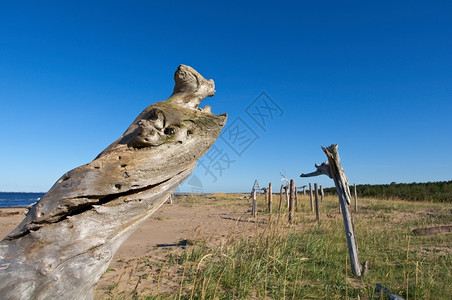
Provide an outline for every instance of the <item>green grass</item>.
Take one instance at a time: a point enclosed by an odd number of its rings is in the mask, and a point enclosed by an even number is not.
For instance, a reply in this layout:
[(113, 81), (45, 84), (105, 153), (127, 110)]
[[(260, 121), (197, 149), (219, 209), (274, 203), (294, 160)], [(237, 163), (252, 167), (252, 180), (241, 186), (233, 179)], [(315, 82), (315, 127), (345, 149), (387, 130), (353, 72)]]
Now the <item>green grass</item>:
[[(310, 208), (309, 196), (299, 199), (300, 204), (292, 225), (287, 224), (287, 212), (285, 208), (280, 214), (274, 213), (271, 217), (265, 212), (266, 206), (265, 201), (259, 200), (260, 220), (251, 231), (238, 237), (231, 238), (216, 248), (209, 248), (207, 243), (195, 243), (180, 253), (169, 253), (166, 261), (159, 267), (173, 270), (171, 274), (178, 284), (177, 289), (163, 293), (139, 295), (132, 295), (128, 298), (151, 299), (358, 299), (373, 299), (376, 282), (380, 283), (406, 299), (448, 299), (452, 293), (452, 235), (415, 236), (411, 233), (414, 228), (432, 226), (440, 224), (452, 224), (452, 204), (359, 199), (359, 213), (353, 213), (359, 253), (361, 263), (368, 260), (369, 268), (365, 278), (352, 278), (342, 218), (338, 210), (338, 198), (328, 197), (320, 203), (321, 221), (319, 226)], [(221, 194), (221, 201), (245, 205), (249, 204), (245, 201), (235, 202), (237, 195), (230, 196)], [(280, 195), (275, 195), (273, 211), (277, 212)], [(186, 199), (191, 203), (203, 200)], [(218, 199), (211, 205), (218, 205)]]

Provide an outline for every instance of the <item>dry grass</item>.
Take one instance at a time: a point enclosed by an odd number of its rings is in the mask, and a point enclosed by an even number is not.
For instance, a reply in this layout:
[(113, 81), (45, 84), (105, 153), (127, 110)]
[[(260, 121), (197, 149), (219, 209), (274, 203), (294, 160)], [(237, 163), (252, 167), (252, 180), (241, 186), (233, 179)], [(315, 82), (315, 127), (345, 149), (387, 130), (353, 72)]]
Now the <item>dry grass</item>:
[[(102, 288), (99, 299), (303, 299), (372, 299), (376, 296), (374, 291), (376, 283), (380, 283), (406, 299), (449, 299), (452, 292), (452, 234), (444, 234), (425, 236), (416, 236), (411, 233), (414, 228), (446, 224), (452, 224), (452, 204), (444, 204), (390, 200), (360, 199), (359, 212), (353, 214), (361, 262), (368, 260), (370, 267), (364, 279), (351, 277), (342, 219), (338, 207), (337, 198), (328, 197), (320, 204), (321, 222), (318, 226), (311, 210), (308, 197), (302, 197), (292, 225), (287, 224), (287, 209), (269, 216), (266, 212), (266, 204), (263, 198), (259, 199), (259, 213), (256, 221), (247, 213), (250, 202), (240, 199), (240, 195), (216, 194), (194, 198), (188, 197), (184, 199), (186, 205), (199, 205), (201, 210), (207, 206), (235, 208), (243, 214), (230, 220), (237, 225), (229, 228), (222, 238), (203, 235), (202, 229), (192, 233), (192, 238), (181, 242), (179, 246), (166, 249), (157, 249), (147, 257), (141, 257), (124, 262), (123, 269), (111, 278), (111, 285)], [(277, 212), (279, 196), (275, 196), (273, 211)], [(247, 230), (243, 231), (239, 225), (247, 221)]]

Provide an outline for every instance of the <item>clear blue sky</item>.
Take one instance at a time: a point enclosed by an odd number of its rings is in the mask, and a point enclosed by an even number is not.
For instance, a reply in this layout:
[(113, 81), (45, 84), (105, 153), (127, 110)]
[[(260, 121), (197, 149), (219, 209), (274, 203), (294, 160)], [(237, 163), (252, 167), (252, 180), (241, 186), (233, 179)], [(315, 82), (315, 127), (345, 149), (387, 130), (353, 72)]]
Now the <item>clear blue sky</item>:
[[(166, 99), (172, 93), (174, 72), (179, 64), (189, 64), (206, 77), (215, 79), (217, 94), (203, 102), (212, 106), (214, 113), (229, 113), (228, 125), (247, 130), (238, 140), (227, 134), (215, 144), (215, 149), (194, 172), (196, 179), (181, 186), (182, 191), (201, 185), (205, 192), (249, 191), (257, 178), (262, 185), (280, 186), (282, 170), (300, 186), (313, 181), (332, 187), (334, 182), (324, 176), (307, 180), (299, 178), (299, 173), (315, 171), (313, 165), (327, 159), (320, 147), (338, 143), (343, 167), (351, 183), (426, 182), (452, 180), (452, 5), (450, 1), (296, 1), (288, 2), (204, 1), (3, 1), (0, 5), (0, 114), (1, 137), (0, 156), (0, 191), (47, 191), (59, 177), (67, 171), (88, 162), (124, 132), (137, 115), (150, 104)], [(263, 99), (274, 108), (271, 115), (261, 106)], [(258, 107), (265, 116), (260, 119), (251, 112)]]

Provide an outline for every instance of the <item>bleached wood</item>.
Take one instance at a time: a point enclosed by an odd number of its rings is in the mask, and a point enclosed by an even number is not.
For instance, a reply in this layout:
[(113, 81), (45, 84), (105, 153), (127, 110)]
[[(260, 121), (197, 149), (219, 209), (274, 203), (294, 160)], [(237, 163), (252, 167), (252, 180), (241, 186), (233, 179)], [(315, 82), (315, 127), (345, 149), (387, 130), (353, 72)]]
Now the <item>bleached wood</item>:
[(252, 199), (252, 215), (255, 219), (257, 212), (257, 203), (256, 190), (253, 190)]
[(289, 195), (289, 185), (288, 185), (284, 187), (284, 189), (286, 200), (286, 205), (288, 209), (289, 207), (289, 200), (290, 202)]
[(349, 251), (350, 261), (352, 269), (352, 273), (356, 276), (361, 276), (361, 265), (359, 259), (353, 220), (349, 207), (351, 202), (351, 198), (348, 180), (341, 166), (341, 164), (337, 145), (332, 145), (326, 148), (322, 147), (323, 150), (328, 158), (330, 169), (330, 173), (332, 176), (335, 183), (336, 189), (340, 202), (342, 212)]
[(91, 162), (70, 171), (63, 175), (37, 204), (32, 207), (24, 219), (0, 244), (0, 299), (92, 299), (94, 286), (107, 268), (116, 250), (140, 225), (166, 201), (173, 191), (194, 170), (196, 160), (202, 156), (217, 139), (226, 121), (226, 115), (218, 116), (210, 113), (210, 108), (200, 109), (198, 105), (202, 99), (215, 93), (213, 80), (206, 80), (191, 67), (180, 65), (175, 74), (175, 89), (168, 100), (151, 105), (142, 112), (120, 138), (109, 146)]
[(326, 148), (322, 147), (329, 161), (319, 165), (315, 164), (317, 171), (307, 174), (301, 174), (300, 177), (309, 177), (323, 174), (328, 176), (333, 179), (335, 184), (343, 217), (345, 231), (349, 252), (350, 260), (352, 271), (355, 276), (361, 276), (361, 266), (359, 260), (353, 220), (349, 207), (350, 206), (351, 198), (348, 180), (341, 166), (339, 154), (337, 149), (338, 145), (332, 145)]

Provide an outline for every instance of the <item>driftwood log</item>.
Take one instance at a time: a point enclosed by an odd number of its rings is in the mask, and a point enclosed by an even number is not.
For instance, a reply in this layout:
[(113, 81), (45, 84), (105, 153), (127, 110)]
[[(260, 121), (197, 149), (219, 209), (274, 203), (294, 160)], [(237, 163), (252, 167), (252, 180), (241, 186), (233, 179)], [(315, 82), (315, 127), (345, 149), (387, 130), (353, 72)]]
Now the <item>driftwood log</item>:
[(381, 294), (381, 296), (385, 297), (386, 295), (389, 299), (390, 300), (403, 300), (405, 299), (395, 294), (388, 288), (378, 283), (377, 282), (375, 290), (377, 292), (375, 293)]
[(349, 251), (351, 267), (352, 271), (355, 276), (360, 276), (365, 273), (367, 266), (366, 261), (361, 267), (359, 260), (353, 220), (349, 207), (350, 207), (351, 198), (348, 180), (341, 166), (339, 154), (337, 149), (338, 145), (332, 145), (326, 148), (322, 147), (322, 148), (328, 159), (328, 162), (325, 162), (320, 165), (316, 164), (315, 163), (316, 171), (306, 174), (301, 174), (300, 177), (309, 177), (321, 175), (326, 175), (334, 180), (342, 212), (347, 242)]
[(452, 232), (452, 225), (440, 225), (442, 226), (437, 226), (425, 228), (417, 228), (412, 230), (412, 232), (416, 235), (430, 235), (434, 234), (447, 233)]
[(165, 202), (173, 191), (195, 169), (195, 163), (217, 139), (226, 121), (226, 115), (213, 115), (208, 106), (203, 109), (198, 107), (202, 99), (215, 94), (214, 80), (207, 80), (189, 66), (180, 65), (175, 74), (175, 86), (172, 96), (165, 101), (156, 103), (145, 109), (119, 139), (110, 145), (91, 162), (68, 172), (61, 177), (39, 202), (32, 207), (22, 222), (6, 237), (0, 242), (0, 299), (92, 299), (94, 286), (105, 271), (118, 248), (141, 224)]

